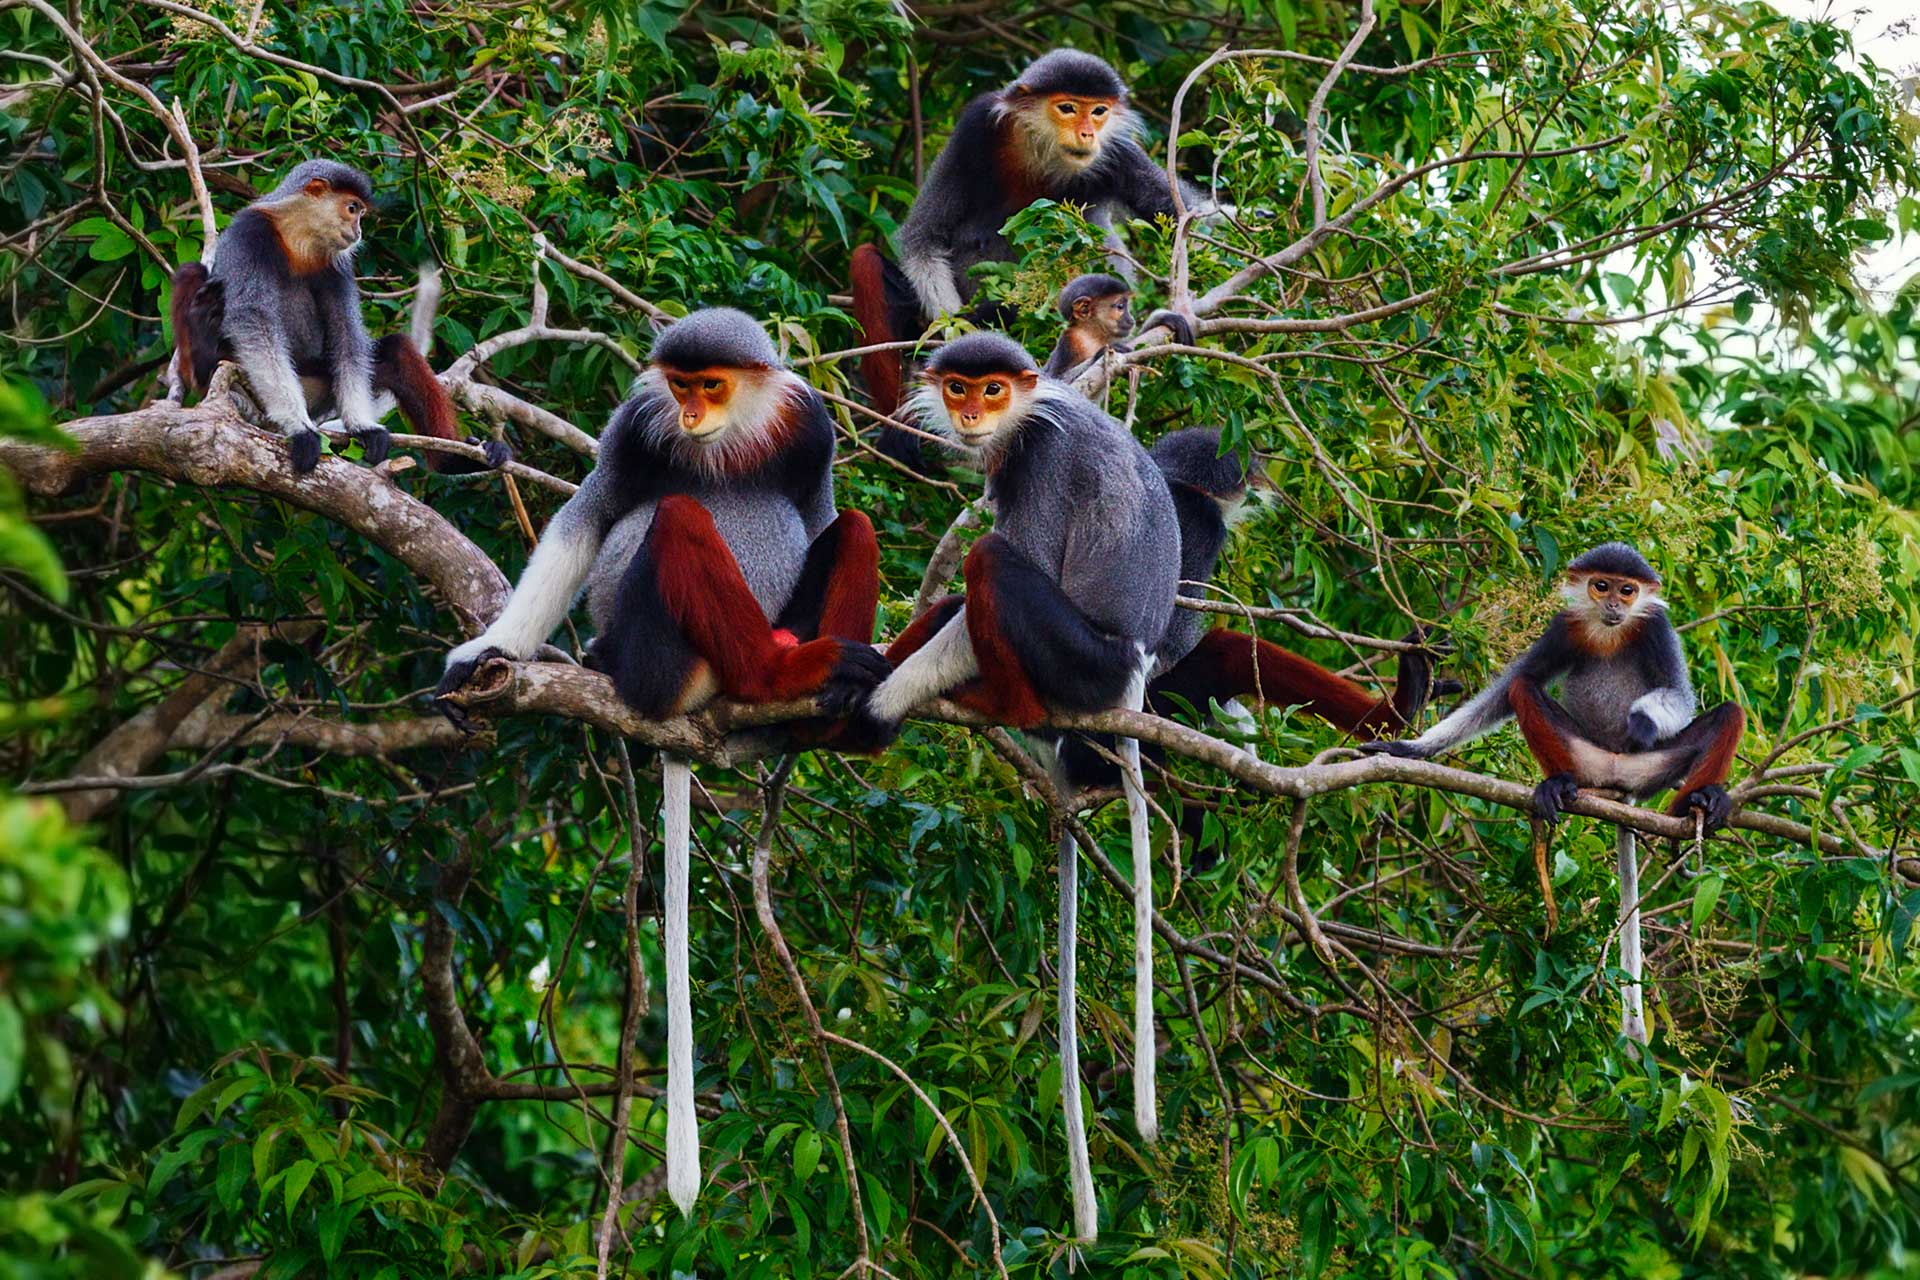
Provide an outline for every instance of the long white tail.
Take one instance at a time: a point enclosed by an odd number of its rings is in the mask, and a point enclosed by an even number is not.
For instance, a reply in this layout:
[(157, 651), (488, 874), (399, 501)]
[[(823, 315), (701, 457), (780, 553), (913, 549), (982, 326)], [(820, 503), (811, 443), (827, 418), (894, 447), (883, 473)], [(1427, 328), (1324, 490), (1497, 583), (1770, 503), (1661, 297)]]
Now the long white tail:
[(662, 762), (665, 863), (665, 957), (668, 1033), (667, 1088), (667, 1188), (670, 1197), (684, 1215), (691, 1215), (701, 1183), (698, 1130), (694, 1099), (688, 936), (689, 903), (691, 770), (686, 761), (663, 754)]
[[(1152, 926), (1153, 898), (1149, 814), (1141, 768), (1139, 742), (1133, 738), (1121, 738), (1119, 744), (1128, 814), (1134, 882), (1134, 1111), (1137, 1131), (1149, 1143), (1158, 1142), (1159, 1132), (1157, 1115)], [(1145, 671), (1143, 666), (1128, 687), (1125, 705), (1130, 710), (1140, 710), (1144, 703)]]
[(430, 357), (433, 345), (433, 327), (442, 293), (442, 277), (440, 268), (429, 261), (420, 265), (418, 273), (418, 284), (410, 319), (410, 338), (424, 357)]
[(1087, 1131), (1082, 1103), (1077, 1028), (1077, 848), (1071, 829), (1064, 829), (1057, 848), (1059, 893), (1058, 955), (1058, 1031), (1061, 1086), (1076, 1237), (1089, 1241), (1097, 1237), (1097, 1207), (1091, 1174)]
[(1622, 826), (1617, 829), (1616, 856), (1620, 901), (1619, 947), (1622, 967), (1629, 976), (1629, 981), (1622, 989), (1621, 1034), (1641, 1044), (1648, 1043), (1649, 1038), (1644, 1015), (1641, 979), (1643, 970), (1640, 900), (1635, 834), (1632, 829)]

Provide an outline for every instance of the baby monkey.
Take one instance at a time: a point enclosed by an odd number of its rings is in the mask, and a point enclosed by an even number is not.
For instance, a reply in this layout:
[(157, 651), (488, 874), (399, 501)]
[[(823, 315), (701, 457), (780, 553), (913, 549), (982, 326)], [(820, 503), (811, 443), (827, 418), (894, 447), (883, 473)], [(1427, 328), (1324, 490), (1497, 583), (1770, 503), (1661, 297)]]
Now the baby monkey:
[[(1079, 275), (1062, 289), (1057, 302), (1058, 311), (1066, 326), (1042, 370), (1045, 376), (1062, 379), (1110, 349), (1123, 352), (1130, 349), (1124, 340), (1135, 331), (1131, 285), (1120, 277), (1107, 274)], [(1174, 343), (1192, 345), (1192, 329), (1182, 315), (1164, 310), (1149, 317), (1147, 327), (1162, 323), (1172, 330)]]

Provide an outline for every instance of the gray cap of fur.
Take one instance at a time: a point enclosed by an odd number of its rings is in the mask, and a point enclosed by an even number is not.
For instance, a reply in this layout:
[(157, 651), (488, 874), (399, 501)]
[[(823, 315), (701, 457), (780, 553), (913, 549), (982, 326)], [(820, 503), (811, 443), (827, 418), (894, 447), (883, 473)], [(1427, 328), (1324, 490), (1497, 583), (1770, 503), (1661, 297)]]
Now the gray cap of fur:
[(311, 159), (301, 163), (284, 176), (278, 185), (266, 198), (271, 201), (278, 201), (301, 193), (307, 184), (314, 179), (325, 180), (334, 190), (352, 193), (369, 202), (374, 198), (370, 181), (362, 171), (341, 162), (323, 159)]
[(668, 326), (655, 340), (650, 357), (652, 364), (684, 371), (693, 371), (711, 367), (777, 369), (783, 366), (777, 351), (761, 323), (753, 317), (735, 308), (717, 307), (695, 311)]

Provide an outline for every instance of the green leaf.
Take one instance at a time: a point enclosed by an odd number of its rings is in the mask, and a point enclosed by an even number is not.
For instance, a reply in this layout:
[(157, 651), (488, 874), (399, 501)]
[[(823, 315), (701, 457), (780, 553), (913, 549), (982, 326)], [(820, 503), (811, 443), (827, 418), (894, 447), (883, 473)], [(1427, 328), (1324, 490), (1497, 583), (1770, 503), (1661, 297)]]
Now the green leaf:
[(818, 1164), (821, 1151), (821, 1138), (815, 1130), (807, 1129), (799, 1133), (794, 1146), (793, 1165), (796, 1182), (804, 1183), (811, 1177)]
[(1694, 931), (1699, 931), (1712, 914), (1719, 899), (1725, 880), (1719, 873), (1708, 873), (1697, 882), (1692, 902), (1691, 914)]

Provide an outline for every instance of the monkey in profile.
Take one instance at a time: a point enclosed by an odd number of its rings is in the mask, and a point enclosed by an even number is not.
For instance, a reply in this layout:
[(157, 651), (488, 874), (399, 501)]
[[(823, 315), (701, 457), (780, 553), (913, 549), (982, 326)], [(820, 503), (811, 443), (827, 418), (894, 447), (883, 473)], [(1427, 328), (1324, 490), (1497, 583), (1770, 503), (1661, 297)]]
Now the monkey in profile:
[[(1566, 607), (1551, 620), (1543, 634), (1484, 690), (1416, 739), (1370, 744), (1365, 748), (1423, 760), (1464, 745), (1513, 718), (1545, 775), (1532, 796), (1535, 814), (1551, 823), (1582, 786), (1618, 789), (1637, 799), (1672, 789), (1671, 815), (1701, 814), (1707, 831), (1725, 825), (1733, 803), (1724, 784), (1746, 725), (1743, 709), (1731, 700), (1699, 716), (1679, 638), (1667, 616), (1661, 577), (1631, 544), (1609, 541), (1571, 561), (1562, 590)], [(1563, 682), (1560, 700), (1547, 692), (1554, 681)]]
[(1066, 327), (1041, 370), (1046, 376), (1064, 379), (1071, 371), (1089, 362), (1110, 347), (1125, 350), (1124, 341), (1134, 330), (1131, 284), (1118, 277), (1106, 274), (1079, 275), (1061, 290), (1056, 307)]
[[(174, 271), (171, 310), (180, 378), (189, 391), (204, 391), (220, 360), (237, 362), (267, 419), (287, 436), (294, 472), (310, 472), (321, 457), (322, 442), (314, 419), (334, 412), (371, 465), (385, 460), (390, 435), (378, 422), (375, 394), (390, 394), (414, 433), (446, 440), (460, 439), (453, 407), (418, 347), (403, 333), (371, 341), (362, 319), (353, 262), (373, 193), (365, 173), (332, 160), (308, 160), (295, 167), (273, 191), (246, 207), (218, 237), (213, 270), (194, 262)], [(461, 474), (504, 465), (512, 456), (504, 443), (475, 439), (487, 456), (486, 466), (454, 455), (430, 450), (425, 465), (441, 474)]]
[[(1106, 61), (1073, 49), (1056, 49), (1035, 60), (1007, 87), (975, 97), (964, 110), (899, 230), (897, 266), (872, 245), (859, 246), (852, 257), (853, 307), (865, 346), (914, 339), (939, 317), (964, 314), (974, 289), (967, 270), (976, 263), (1012, 261), (1013, 250), (1000, 231), (1006, 220), (1041, 198), (1082, 205), (1093, 222), (1111, 230), (1115, 216), (1171, 216), (1177, 211), (1166, 173), (1136, 141), (1126, 85)], [(902, 398), (906, 367), (898, 349), (864, 355), (861, 368), (876, 409), (891, 414)], [(919, 458), (918, 441), (901, 431), (883, 433), (882, 449), (908, 462)], [(1197, 189), (1183, 183), (1182, 198), (1190, 208), (1212, 207)], [(977, 323), (998, 318), (975, 314)]]

